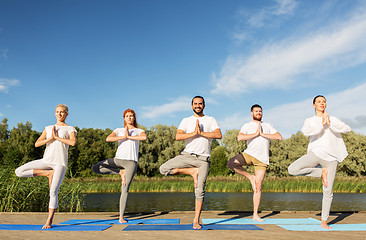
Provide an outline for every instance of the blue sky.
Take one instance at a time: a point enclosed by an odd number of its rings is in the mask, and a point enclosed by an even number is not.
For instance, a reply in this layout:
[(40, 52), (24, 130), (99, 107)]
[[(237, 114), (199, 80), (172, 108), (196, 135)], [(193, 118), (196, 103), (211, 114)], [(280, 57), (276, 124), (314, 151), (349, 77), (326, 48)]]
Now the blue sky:
[(256, 103), (262, 104), (264, 112), (263, 120), (271, 123), (285, 137), (289, 137), (301, 129), (304, 119), (313, 115), (312, 98), (319, 93), (327, 96), (329, 113), (347, 122), (356, 133), (366, 134), (366, 1), (326, 1), (264, 0), (260, 1), (244, 0), (187, 0), (183, 1), (157, 0), (116, 1), (86, 0), (43, 1), (39, 0), (1, 0), (0, 5), (0, 119), (7, 118), (11, 128), (20, 122), (31, 122), (35, 130), (42, 131), (44, 126), (55, 123), (54, 108), (60, 103), (69, 105), (70, 113), (66, 123), (83, 128), (117, 128), (123, 124), (121, 115), (125, 109), (130, 108), (136, 110), (138, 122), (146, 127), (162, 124), (178, 126), (182, 118), (191, 115), (190, 101), (194, 95), (203, 95), (206, 100), (205, 114), (215, 117), (223, 131), (230, 129), (239, 129), (245, 122), (250, 121), (250, 106)]

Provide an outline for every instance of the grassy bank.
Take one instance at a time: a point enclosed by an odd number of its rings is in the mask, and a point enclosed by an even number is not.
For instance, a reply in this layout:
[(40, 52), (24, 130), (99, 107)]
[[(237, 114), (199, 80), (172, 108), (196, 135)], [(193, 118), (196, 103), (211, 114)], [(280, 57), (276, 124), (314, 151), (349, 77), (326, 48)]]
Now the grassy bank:
[[(130, 188), (130, 192), (194, 192), (193, 182), (191, 177), (172, 176), (168, 177), (152, 177), (136, 176), (133, 181)], [(301, 177), (287, 177), (283, 178), (271, 177), (266, 177), (261, 191), (266, 192), (312, 192), (310, 193), (322, 192), (322, 184), (320, 179)], [(84, 193), (109, 192), (120, 192), (121, 182), (119, 176), (111, 176), (105, 177), (77, 179), (69, 179), (64, 181), (63, 185), (68, 185), (68, 188), (76, 184), (81, 187)], [(252, 192), (251, 183), (245, 178), (237, 175), (225, 177), (208, 177), (206, 185), (206, 192)], [(336, 177), (334, 188), (334, 192), (343, 193), (366, 193), (366, 177)]]

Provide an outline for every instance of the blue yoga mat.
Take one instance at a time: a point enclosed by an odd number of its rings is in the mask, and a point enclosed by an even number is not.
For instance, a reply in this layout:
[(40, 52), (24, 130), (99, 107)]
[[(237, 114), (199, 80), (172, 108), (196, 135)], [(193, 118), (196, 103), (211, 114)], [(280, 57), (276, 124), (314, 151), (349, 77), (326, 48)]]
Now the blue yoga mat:
[(316, 219), (310, 218), (304, 218), (284, 219), (264, 219), (263, 218), (264, 222), (255, 221), (252, 219), (247, 218), (233, 219), (224, 219), (217, 218), (213, 219), (202, 219), (203, 224), (274, 224), (279, 225), (277, 224), (290, 225), (297, 225), (304, 224), (302, 225), (313, 224), (320, 224), (321, 222), (322, 221)]
[(74, 224), (78, 225), (99, 224), (105, 225), (116, 224), (123, 224), (127, 225), (140, 224), (178, 224), (180, 223), (180, 219), (136, 219), (130, 220), (129, 219), (127, 223), (119, 223), (119, 220), (117, 219), (73, 219), (66, 221), (59, 224)]
[(186, 225), (183, 224), (179, 225), (130, 225), (126, 227), (123, 231), (180, 231), (185, 230), (183, 231), (190, 230), (263, 230), (263, 229), (256, 226), (247, 224), (248, 225), (240, 225), (236, 224), (232, 225), (228, 224), (229, 225), (215, 225), (217, 224), (202, 225), (202, 229), (193, 229), (193, 224), (188, 224)]
[(109, 225), (52, 225), (52, 228), (48, 229), (42, 229), (43, 225), (39, 225), (19, 224), (0, 224), (0, 230), (14, 230), (21, 231), (19, 230), (32, 231), (102, 231), (112, 226)]
[(333, 228), (331, 229), (325, 229), (320, 227), (320, 225), (278, 225), (278, 226), (287, 230), (296, 231), (366, 231), (366, 224), (330, 224), (332, 225), (328, 225)]

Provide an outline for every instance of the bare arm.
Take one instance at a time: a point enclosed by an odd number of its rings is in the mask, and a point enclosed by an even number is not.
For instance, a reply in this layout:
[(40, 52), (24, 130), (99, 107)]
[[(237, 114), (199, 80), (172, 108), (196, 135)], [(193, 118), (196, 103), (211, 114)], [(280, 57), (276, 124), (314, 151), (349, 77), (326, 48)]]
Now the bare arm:
[(37, 140), (35, 143), (35, 147), (39, 147), (43, 145), (48, 143), (49, 142), (54, 140), (54, 139), (53, 135), (52, 137), (47, 139), (46, 137), (47, 135), (46, 130), (44, 130), (41, 135)]
[(200, 132), (200, 134), (202, 137), (214, 139), (220, 139), (222, 138), (222, 134), (220, 129), (218, 129), (220, 128), (216, 129), (212, 132)]
[(55, 140), (59, 141), (66, 144), (73, 146), (75, 146), (76, 142), (76, 136), (75, 132), (71, 132), (70, 134), (70, 138), (68, 139), (63, 138), (59, 137), (55, 128), (54, 126), (53, 129), (53, 134), (52, 134)]
[(147, 139), (146, 133), (145, 132), (141, 132), (140, 135), (134, 136), (127, 136), (128, 139), (133, 140), (138, 140), (143, 141)]
[(259, 124), (256, 132), (252, 134), (245, 134), (241, 132), (239, 132), (237, 139), (239, 141), (243, 141), (252, 139), (257, 137), (260, 136), (261, 130), (261, 125)]
[(185, 140), (191, 138), (192, 138), (198, 135), (196, 132), (197, 131), (195, 131), (191, 133), (184, 133), (186, 132), (180, 129), (178, 129), (176, 135), (176, 139), (177, 141), (181, 140)]
[(197, 118), (195, 129), (192, 133), (187, 133), (183, 130), (182, 129), (178, 129), (176, 135), (176, 139), (177, 141), (181, 140), (185, 140), (190, 138), (197, 137), (200, 135), (201, 131), (199, 125), (199, 121)]
[(117, 136), (115, 132), (112, 132), (106, 139), (107, 142), (114, 142), (119, 140), (123, 140), (127, 139), (127, 138), (126, 134), (125, 136)]
[(282, 140), (282, 137), (280, 133), (278, 132), (277, 132), (273, 134), (265, 134), (262, 132), (261, 131), (260, 136), (261, 136), (268, 139), (275, 140)]

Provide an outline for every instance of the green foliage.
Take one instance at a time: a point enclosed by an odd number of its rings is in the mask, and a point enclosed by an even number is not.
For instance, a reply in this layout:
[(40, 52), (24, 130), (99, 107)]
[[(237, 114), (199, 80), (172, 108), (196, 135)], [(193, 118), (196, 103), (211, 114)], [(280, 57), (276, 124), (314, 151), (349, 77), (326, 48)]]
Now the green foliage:
[(113, 158), (115, 154), (117, 143), (105, 142), (107, 136), (113, 131), (110, 129), (103, 130), (99, 129), (85, 128), (82, 129), (76, 128), (78, 132), (77, 135), (77, 142), (75, 146), (69, 148), (69, 160), (67, 176), (91, 176), (92, 172), (91, 167), (99, 161), (106, 159)]
[(211, 151), (211, 155), (210, 160), (211, 161), (209, 174), (213, 176), (223, 175), (227, 175), (231, 173), (231, 171), (227, 166), (227, 160), (228, 150), (223, 146), (219, 146), (217, 147)]
[[(69, 148), (69, 163), (66, 177), (80, 177), (97, 176), (91, 172), (92, 165), (99, 161), (114, 157), (117, 149), (117, 143), (106, 142), (105, 139), (113, 131), (110, 129), (100, 129), (84, 128), (82, 129), (76, 128), (78, 132), (76, 145)], [(163, 163), (176, 156), (185, 148), (185, 141), (176, 141), (175, 137), (177, 129), (175, 126), (167, 126), (159, 124), (148, 129), (139, 126), (144, 129), (147, 135), (147, 141), (140, 141), (138, 175), (153, 176), (160, 176), (159, 168)], [(43, 152), (45, 147), (35, 148), (34, 144), (41, 133), (32, 130), (32, 124), (28, 122), (26, 124), (20, 123), (9, 132), (6, 118), (0, 125), (0, 165), (13, 169), (29, 161), (42, 158)], [(287, 168), (294, 161), (306, 153), (309, 139), (300, 132), (298, 132), (287, 139), (281, 140), (272, 140), (270, 148), (270, 162), (267, 175), (272, 176), (283, 177), (288, 176)], [(225, 132), (221, 141), (213, 140), (211, 147), (211, 158), (210, 175), (215, 176), (221, 175), (225, 176), (234, 174), (226, 166), (226, 161), (235, 155), (244, 151), (246, 147), (246, 141), (237, 142), (237, 137), (239, 130), (233, 129)], [(349, 155), (343, 162), (339, 164), (339, 170), (337, 175), (346, 176), (366, 176), (366, 137), (362, 135), (351, 132), (343, 136)], [(252, 172), (253, 167), (247, 167), (248, 172)]]
[(177, 129), (175, 126), (164, 126), (159, 124), (145, 131), (147, 136), (147, 140), (143, 142), (140, 142), (139, 156), (139, 168), (137, 173), (145, 175), (150, 176), (160, 175), (159, 168), (163, 163), (176, 156), (183, 150), (185, 145), (183, 141), (176, 141), (175, 137)]

